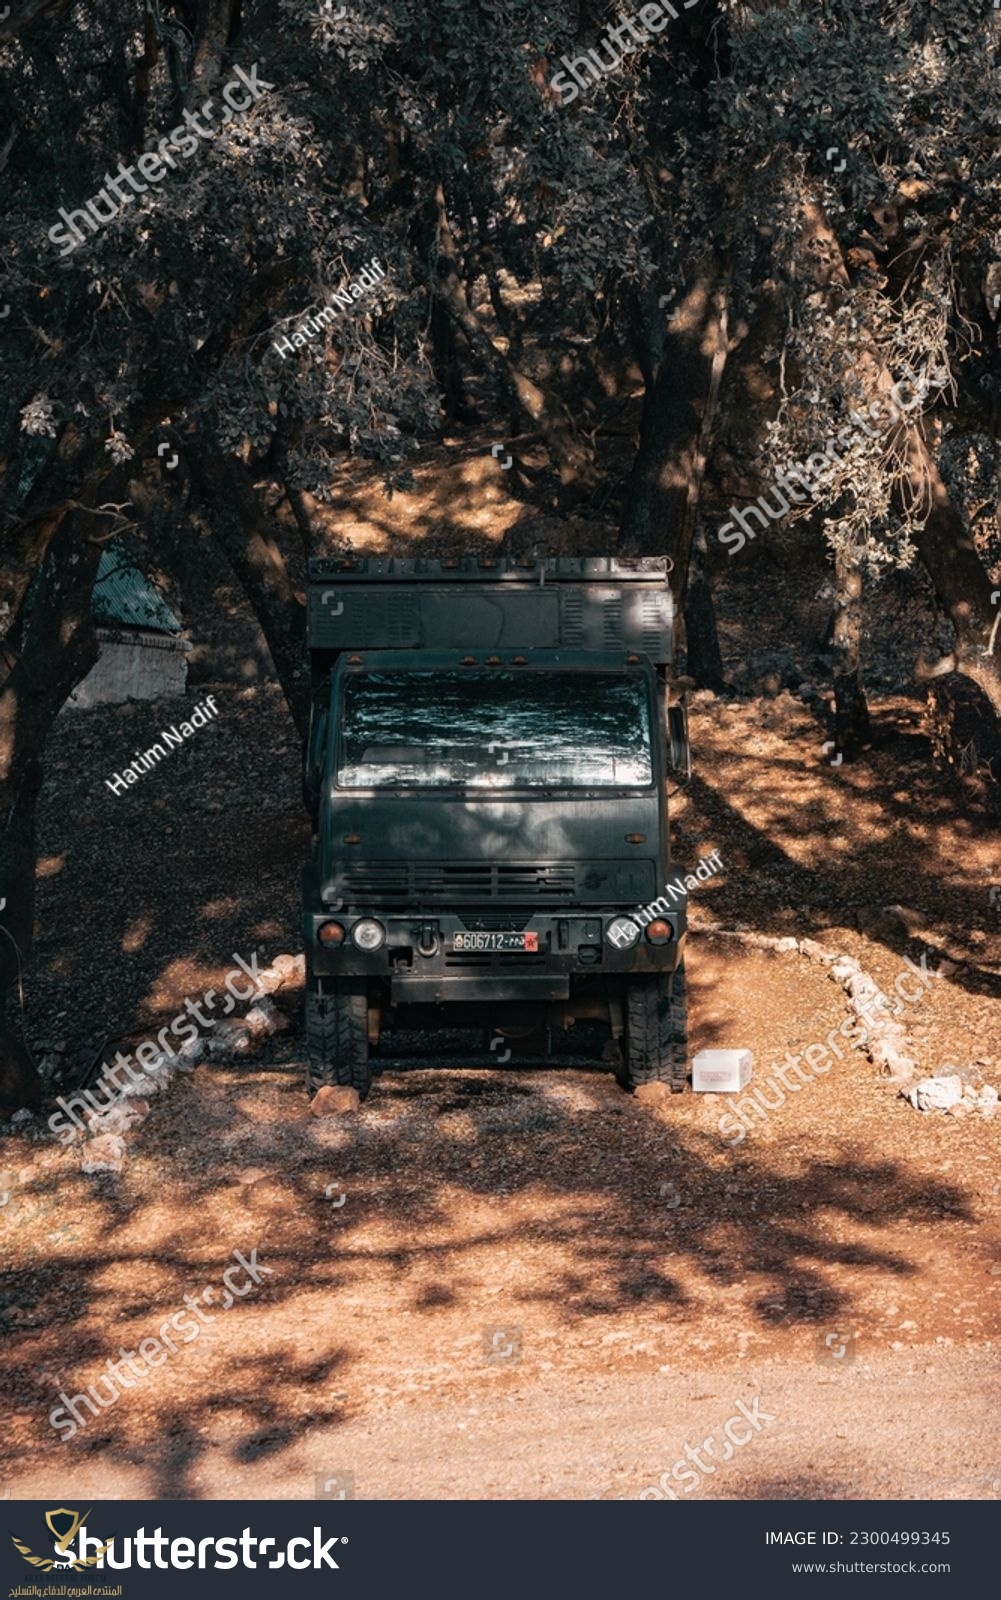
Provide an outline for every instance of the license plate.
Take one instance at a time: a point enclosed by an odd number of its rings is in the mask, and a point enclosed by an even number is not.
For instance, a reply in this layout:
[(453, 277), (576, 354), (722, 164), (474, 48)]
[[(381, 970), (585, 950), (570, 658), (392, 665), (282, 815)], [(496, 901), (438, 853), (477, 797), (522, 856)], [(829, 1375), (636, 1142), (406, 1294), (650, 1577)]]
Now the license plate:
[(539, 936), (537, 932), (490, 931), (457, 933), (453, 936), (452, 949), (457, 952), (465, 951), (470, 952), (512, 951), (539, 952)]

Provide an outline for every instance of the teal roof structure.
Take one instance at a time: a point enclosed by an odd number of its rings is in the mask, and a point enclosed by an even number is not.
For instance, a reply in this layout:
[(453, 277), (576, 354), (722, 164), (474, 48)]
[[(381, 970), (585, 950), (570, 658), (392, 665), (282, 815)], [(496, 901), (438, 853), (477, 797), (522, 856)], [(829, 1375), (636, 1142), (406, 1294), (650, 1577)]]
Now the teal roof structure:
[(112, 542), (102, 554), (92, 593), (92, 615), (96, 621), (114, 625), (141, 628), (156, 632), (175, 634), (181, 633), (181, 624), (153, 584), (136, 568), (120, 545)]

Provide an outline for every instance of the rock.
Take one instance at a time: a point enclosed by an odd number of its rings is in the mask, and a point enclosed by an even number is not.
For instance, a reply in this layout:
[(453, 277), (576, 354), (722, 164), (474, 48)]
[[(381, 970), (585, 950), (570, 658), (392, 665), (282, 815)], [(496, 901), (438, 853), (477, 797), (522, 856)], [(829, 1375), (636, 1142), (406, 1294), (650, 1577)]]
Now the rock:
[(881, 908), (885, 913), (899, 922), (909, 935), (913, 935), (924, 925), (924, 918), (922, 914), (912, 908), (896, 904), (892, 904)]
[(195, 1067), (205, 1054), (205, 1041), (201, 1038), (186, 1040), (176, 1053), (178, 1058), (175, 1064), (176, 1071), (187, 1073), (194, 1071)]
[(861, 972), (860, 964), (855, 958), (845, 955), (838, 958), (830, 968), (829, 977), (834, 981), (845, 983), (850, 977)]
[(659, 1105), (668, 1103), (673, 1096), (669, 1085), (658, 1081), (637, 1086), (634, 1090), (634, 1098), (644, 1104)]
[(980, 1089), (977, 1106), (982, 1117), (987, 1120), (993, 1118), (997, 1111), (999, 1102), (999, 1095), (997, 1089), (989, 1085), (985, 1085)]
[(975, 1095), (983, 1083), (983, 1076), (977, 1066), (959, 1066), (949, 1063), (935, 1069), (932, 1075), (934, 1079), (945, 1079), (956, 1076), (967, 1089), (973, 1089)]
[(963, 1084), (958, 1076), (939, 1078), (924, 1078), (910, 1088), (906, 1096), (914, 1108), (922, 1111), (939, 1110), (946, 1110), (962, 1101), (963, 1095)]
[(838, 959), (838, 952), (829, 950), (812, 939), (801, 939), (798, 946), (800, 953), (806, 956), (813, 961), (828, 964)]
[(777, 937), (744, 930), (740, 925), (736, 930), (730, 933), (723, 929), (717, 930), (730, 936), (739, 938), (742, 943), (753, 948), (763, 949), (785, 953), (792, 953), (798, 950), (798, 940), (789, 936)]
[(313, 1116), (319, 1117), (342, 1114), (357, 1111), (360, 1106), (360, 1098), (355, 1088), (343, 1086), (322, 1086), (310, 1103), (310, 1111)]
[(253, 1044), (252, 1034), (242, 1025), (229, 1020), (220, 1024), (208, 1040), (209, 1054), (214, 1057), (222, 1057), (247, 1054), (252, 1048)]
[(168, 1082), (167, 1074), (160, 1070), (155, 1077), (144, 1073), (139, 1074), (135, 1077), (130, 1077), (123, 1087), (122, 1094), (124, 1098), (137, 1097), (147, 1098), (165, 1090)]
[(252, 1209), (263, 1209), (272, 1212), (278, 1210), (290, 1211), (299, 1207), (299, 1203), (295, 1193), (282, 1178), (275, 1174), (266, 1174), (258, 1180), (241, 1188), (241, 1194)]
[(125, 1160), (126, 1148), (124, 1140), (119, 1136), (111, 1134), (105, 1134), (96, 1138), (87, 1140), (81, 1148), (81, 1171), (86, 1174), (105, 1172), (119, 1173)]
[(301, 954), (294, 956), (285, 953), (276, 956), (270, 966), (259, 973), (260, 988), (268, 995), (285, 986), (294, 986), (305, 981), (305, 955)]
[(148, 1075), (155, 1078), (159, 1081), (165, 1081), (176, 1068), (176, 1059), (166, 1052), (159, 1052), (156, 1060), (143, 1067), (143, 1071)]
[(852, 999), (867, 1007), (880, 997), (882, 992), (874, 979), (867, 972), (860, 968), (855, 972), (851, 973), (844, 982), (844, 986)]
[(257, 1000), (242, 1020), (244, 1025), (255, 1038), (271, 1036), (279, 1032), (286, 1031), (290, 1025), (288, 1019), (281, 1013), (270, 999), (265, 996)]
[(88, 1135), (92, 1137), (108, 1134), (115, 1135), (123, 1133), (149, 1115), (150, 1106), (148, 1100), (136, 1097), (130, 1097), (110, 1107), (103, 1113), (93, 1112), (87, 1115)]
[(902, 1052), (899, 1048), (895, 1038), (880, 1037), (869, 1048), (870, 1059), (888, 1077), (902, 1084), (909, 1083), (917, 1070), (917, 1063), (914, 1058)]
[(906, 1046), (908, 1037), (906, 1026), (892, 1019), (877, 1018), (875, 1026), (872, 1031), (873, 1038), (892, 1045), (898, 1049), (902, 1049)]
[(305, 956), (302, 952), (295, 955), (281, 954), (274, 958), (271, 964), (273, 968), (288, 978), (305, 975)]
[(30, 1123), (34, 1123), (35, 1119), (34, 1113), (26, 1108), (23, 1108), (16, 1111), (10, 1118), (12, 1125), (18, 1126)]

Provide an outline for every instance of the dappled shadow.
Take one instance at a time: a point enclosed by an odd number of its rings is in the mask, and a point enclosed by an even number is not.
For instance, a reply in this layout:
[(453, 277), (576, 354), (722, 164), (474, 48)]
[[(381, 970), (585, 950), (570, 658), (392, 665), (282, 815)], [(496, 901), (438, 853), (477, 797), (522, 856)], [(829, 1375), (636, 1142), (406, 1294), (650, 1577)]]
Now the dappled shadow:
[[(742, 1152), (721, 1166), (715, 1139), (646, 1114), (605, 1080), (586, 1090), (588, 1108), (565, 1106), (540, 1075), (525, 1094), (525, 1082), (451, 1071), (425, 1080), (419, 1102), (408, 1079), (386, 1074), (378, 1090), (378, 1118), (364, 1112), (334, 1153), (323, 1144), (325, 1124), (301, 1120), (297, 1083), (282, 1081), (290, 1123), (277, 1129), (234, 1112), (227, 1095), (188, 1080), (175, 1091), (197, 1103), (200, 1140), (212, 1147), (215, 1159), (196, 1175), (174, 1160), (169, 1214), (151, 1196), (130, 1207), (114, 1181), (103, 1184), (101, 1242), (49, 1271), (9, 1269), (4, 1278), (4, 1304), (21, 1310), (4, 1328), (9, 1372), (21, 1405), (32, 1409), (32, 1449), (59, 1460), (141, 1461), (161, 1497), (196, 1495), (199, 1464), (212, 1443), (236, 1466), (280, 1457), (318, 1428), (335, 1427), (356, 1414), (357, 1401), (331, 1402), (332, 1380), (348, 1383), (367, 1352), (360, 1333), (379, 1318), (390, 1283), (418, 1316), (459, 1314), (462, 1326), (484, 1321), (475, 1286), (492, 1251), (500, 1262), (522, 1248), (545, 1248), (546, 1271), (511, 1286), (499, 1306), (508, 1320), (542, 1310), (570, 1333), (642, 1310), (678, 1331), (704, 1317), (707, 1303), (722, 1290), (741, 1287), (745, 1313), (762, 1328), (830, 1326), (852, 1309), (831, 1271), (846, 1266), (898, 1281), (918, 1277), (923, 1256), (874, 1242), (873, 1231), (905, 1222), (921, 1232), (970, 1220), (973, 1208), (960, 1185), (935, 1180), (901, 1162), (809, 1161), (796, 1176), (782, 1176), (765, 1153)], [(119, 1347), (134, 1348), (204, 1284), (216, 1282), (230, 1252), (254, 1245), (270, 1273), (239, 1307), (216, 1318), (211, 1346), (181, 1346), (162, 1376), (154, 1373), (67, 1442), (44, 1445), (47, 1412), (59, 1390), (79, 1392)], [(335, 1221), (323, 1198), (333, 1170), (351, 1203)], [(157, 1129), (146, 1123), (136, 1145), (137, 1161), (156, 1153)], [(348, 1329), (335, 1308), (358, 1303), (372, 1298), (367, 1314)], [(664, 1172), (683, 1198), (675, 1210), (656, 1201)], [(266, 1176), (235, 1192), (233, 1174), (243, 1167)], [(307, 1305), (312, 1305), (308, 1350), (295, 1342)], [(136, 1453), (145, 1426), (158, 1440), (156, 1453)], [(627, 1164), (641, 1178), (624, 1191), (615, 1180)], [(483, 1209), (502, 1195), (505, 1213), (491, 1224)], [(17, 1459), (7, 1446), (5, 1476), (13, 1476)], [(157, 1289), (143, 1287), (153, 1262)]]
[[(433, 1075), (383, 1071), (369, 1107), (348, 1128), (305, 1120), (297, 1041), (271, 1048), (284, 1122), (254, 1117), (263, 1080), (201, 1068), (129, 1138), (133, 1156), (121, 1180), (39, 1175), (33, 1194), (102, 1221), (81, 1243), (55, 1239), (28, 1257), (16, 1236), (1, 1288), (8, 1385), (22, 1415), (0, 1458), (8, 1483), (28, 1457), (58, 1466), (96, 1461), (141, 1469), (153, 1495), (195, 1496), (211, 1450), (237, 1468), (289, 1458), (309, 1434), (356, 1418), (361, 1401), (332, 1393), (365, 1371), (389, 1296), (407, 1311), (419, 1353), (393, 1352), (386, 1361), (429, 1360), (426, 1326), (477, 1330), (494, 1315), (540, 1317), (575, 1337), (640, 1312), (672, 1332), (695, 1328), (719, 1296), (738, 1295), (744, 1320), (761, 1333), (828, 1326), (853, 1312), (844, 1269), (903, 1284), (921, 1278), (925, 1246), (901, 1247), (903, 1225), (948, 1235), (974, 1216), (966, 1184), (928, 1176), (914, 1160), (873, 1161), (848, 1148), (787, 1173), (767, 1147), (741, 1148), (721, 1164), (718, 1138), (650, 1115), (613, 1087), (604, 1061), (574, 1076), (574, 1103), (552, 1092), (561, 1072), (477, 1075), (456, 1064)], [(297, 869), (310, 847), (299, 798), (298, 746), (280, 698), (270, 690), (221, 693), (222, 717), (124, 798), (109, 796), (101, 781), (180, 712), (168, 705), (134, 707), (124, 723), (116, 710), (61, 721), (52, 744), (42, 821), (39, 908), (43, 932), (27, 995), (34, 1034), (93, 1051), (111, 1032), (146, 1038), (257, 944), (270, 956), (298, 949)], [(692, 781), (693, 817), (677, 855), (698, 854), (697, 836), (729, 841), (728, 874), (700, 891), (714, 914), (765, 933), (813, 933), (812, 910), (852, 917), (862, 883), (867, 903), (906, 897), (868, 816), (906, 826), (913, 808), (897, 781), (869, 770), (851, 837), (832, 853), (830, 816), (817, 799), (845, 777), (803, 770), (795, 753), (771, 767), (768, 828), (748, 822), (740, 801), (760, 788), (760, 763), (741, 749), (725, 797), (704, 768)], [(152, 1334), (197, 1286), (217, 1281), (232, 1249), (257, 1247), (275, 1274), (216, 1325), (217, 1344), (186, 1363), (184, 1350), (63, 1445), (45, 1420), (61, 1389), (80, 1390), (124, 1343)], [(942, 890), (942, 844), (914, 853), (905, 890), (943, 927), (958, 909), (957, 890)], [(964, 968), (948, 981), (985, 994), (997, 993), (993, 976)], [(545, 1253), (535, 1271), (505, 1279), (506, 1265), (519, 1250)], [(334, 1178), (351, 1196), (334, 1223), (323, 1195)], [(486, 1303), (481, 1289), (491, 1260), (503, 1293)], [(18, 1167), (26, 1147), (5, 1139), (0, 1162)], [(694, 1010), (701, 1006), (698, 960), (690, 961)], [(667, 1207), (660, 1192), (666, 1177), (680, 1198)], [(266, 1178), (238, 1186), (247, 1168)], [(447, 1347), (444, 1364), (470, 1360)]]

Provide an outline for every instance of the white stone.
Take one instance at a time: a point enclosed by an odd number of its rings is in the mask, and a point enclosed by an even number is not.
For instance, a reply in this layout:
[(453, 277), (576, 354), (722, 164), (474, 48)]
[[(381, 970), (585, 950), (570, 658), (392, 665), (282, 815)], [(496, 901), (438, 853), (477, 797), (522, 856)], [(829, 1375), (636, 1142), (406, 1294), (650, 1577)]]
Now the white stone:
[(81, 1152), (81, 1169), (84, 1174), (91, 1174), (101, 1172), (120, 1172), (127, 1152), (124, 1140), (119, 1136), (111, 1134), (104, 1134), (84, 1143)]
[(253, 1040), (249, 1031), (241, 1025), (228, 1021), (220, 1024), (214, 1033), (209, 1036), (208, 1043), (209, 1054), (214, 1057), (224, 1057), (236, 1054), (244, 1054), (252, 1048)]
[(185, 1073), (193, 1071), (200, 1060), (204, 1057), (206, 1048), (204, 1038), (187, 1039), (177, 1052), (178, 1057), (175, 1067), (177, 1071)]
[(924, 1078), (907, 1090), (907, 1097), (914, 1108), (922, 1111), (937, 1110), (945, 1111), (963, 1100), (963, 1083), (957, 1076), (947, 1078)]
[(289, 1025), (287, 1018), (281, 1013), (270, 999), (265, 996), (257, 1000), (241, 1021), (254, 1037), (270, 1036), (287, 1029)]
[(134, 1077), (130, 1077), (123, 1087), (122, 1093), (125, 1098), (137, 1096), (147, 1098), (162, 1092), (167, 1086), (167, 1074), (163, 1071), (158, 1071), (155, 1077), (142, 1073)]
[(860, 964), (855, 958), (846, 955), (841, 957), (831, 966), (829, 975), (833, 980), (844, 983), (849, 977), (861, 971)]
[(105, 1134), (116, 1135), (121, 1134), (137, 1123), (141, 1122), (149, 1113), (149, 1101), (136, 1097), (129, 1097), (111, 1106), (103, 1113), (90, 1113), (87, 1117), (88, 1133), (92, 1138)]
[(899, 1050), (896, 1038), (881, 1037), (869, 1046), (870, 1059), (889, 1076), (900, 1081), (909, 1080), (917, 1069), (917, 1063), (915, 1059)]
[(798, 946), (800, 953), (817, 962), (830, 963), (838, 959), (838, 953), (827, 949), (812, 939), (801, 939)]

